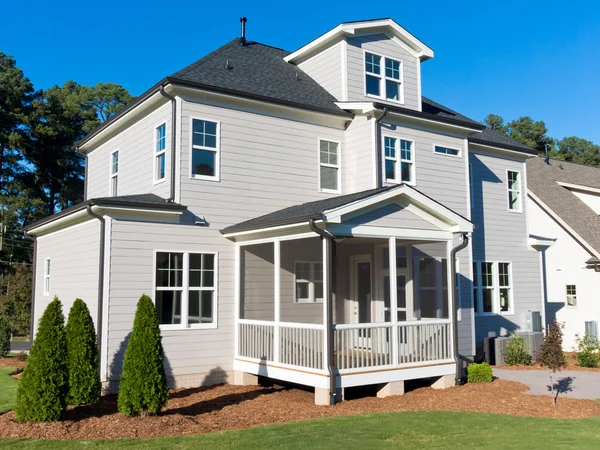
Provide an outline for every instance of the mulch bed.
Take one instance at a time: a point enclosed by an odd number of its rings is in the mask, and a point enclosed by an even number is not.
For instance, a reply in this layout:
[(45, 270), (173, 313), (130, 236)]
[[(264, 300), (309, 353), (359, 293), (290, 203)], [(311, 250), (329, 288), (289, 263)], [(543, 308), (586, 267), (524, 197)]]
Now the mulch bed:
[(0, 367), (11, 367), (19, 369), (24, 368), (26, 364), (26, 361), (20, 360), (18, 358), (8, 356), (10, 357), (0, 358)]
[[(600, 372), (600, 367), (595, 368), (591, 368), (581, 367), (577, 365), (577, 361), (574, 353), (565, 353), (565, 357), (567, 365), (563, 370), (577, 371)], [(494, 366), (501, 369), (514, 370), (548, 370), (548, 369), (538, 364), (535, 363), (530, 365), (520, 365), (510, 366), (506, 365), (502, 366)]]
[(559, 398), (556, 408), (551, 406), (551, 397), (526, 395), (521, 394), (529, 388), (521, 383), (499, 380), (485, 384), (472, 384), (440, 390), (429, 388), (419, 388), (404, 395), (382, 399), (371, 397), (347, 400), (333, 407), (314, 406), (314, 393), (296, 388), (222, 385), (204, 388), (173, 390), (166, 410), (158, 416), (129, 418), (117, 413), (116, 396), (106, 396), (96, 405), (71, 408), (61, 422), (46, 424), (17, 424), (13, 411), (0, 416), (0, 437), (68, 439), (109, 439), (127, 437), (153, 437), (203, 433), (220, 430), (238, 429), (277, 423), (326, 417), (378, 412), (433, 410), (442, 411), (468, 411), (526, 416), (575, 419), (600, 416), (600, 405), (596, 401)]

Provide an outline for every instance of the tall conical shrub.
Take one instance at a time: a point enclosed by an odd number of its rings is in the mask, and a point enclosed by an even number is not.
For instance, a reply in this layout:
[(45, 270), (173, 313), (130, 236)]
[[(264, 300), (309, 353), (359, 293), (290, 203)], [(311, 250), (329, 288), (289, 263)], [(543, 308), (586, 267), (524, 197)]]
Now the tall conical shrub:
[(11, 328), (10, 323), (7, 317), (0, 316), (0, 357), (5, 357), (9, 355), (11, 348), (11, 336), (12, 332)]
[(121, 374), (118, 398), (118, 408), (120, 412), (128, 416), (144, 414), (158, 414), (165, 405), (168, 399), (168, 386), (163, 364), (163, 350), (158, 319), (152, 300), (147, 295), (142, 295), (138, 302), (132, 332), (124, 354), (123, 369)]
[(70, 310), (66, 327), (69, 381), (69, 390), (67, 401), (69, 405), (81, 405), (93, 403), (99, 400), (101, 390), (98, 369), (98, 352), (96, 334), (93, 321), (85, 302), (77, 298)]
[(68, 391), (68, 379), (66, 337), (61, 301), (56, 297), (48, 305), (39, 322), (36, 336), (31, 348), (30, 355), (18, 386), (15, 411), (17, 419), (21, 421), (47, 422), (59, 420), (65, 411), (66, 407), (66, 398)]

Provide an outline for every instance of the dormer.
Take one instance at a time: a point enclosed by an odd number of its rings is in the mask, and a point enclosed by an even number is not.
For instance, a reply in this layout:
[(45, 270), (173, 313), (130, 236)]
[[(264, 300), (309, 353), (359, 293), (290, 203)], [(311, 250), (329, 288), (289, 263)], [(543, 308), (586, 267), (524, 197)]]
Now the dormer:
[(374, 20), (343, 23), (284, 58), (286, 62), (295, 64), (331, 93), (339, 102), (358, 102), (371, 101), (421, 111), (421, 62), (433, 57), (433, 50), (427, 46), (391, 19)]

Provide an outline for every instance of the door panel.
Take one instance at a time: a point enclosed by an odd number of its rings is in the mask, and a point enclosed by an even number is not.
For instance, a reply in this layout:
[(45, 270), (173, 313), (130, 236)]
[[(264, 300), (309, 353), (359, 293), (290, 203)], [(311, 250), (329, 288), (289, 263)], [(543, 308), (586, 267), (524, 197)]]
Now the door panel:
[(371, 300), (372, 296), (371, 275), (371, 262), (358, 262), (356, 266), (356, 298), (358, 314), (357, 321), (359, 323), (367, 323), (371, 322)]

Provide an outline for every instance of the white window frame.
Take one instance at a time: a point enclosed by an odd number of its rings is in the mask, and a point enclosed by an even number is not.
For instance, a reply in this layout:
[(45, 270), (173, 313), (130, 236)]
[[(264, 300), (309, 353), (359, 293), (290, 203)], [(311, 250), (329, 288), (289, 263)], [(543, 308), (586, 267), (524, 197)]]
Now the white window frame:
[(44, 279), (43, 292), (43, 296), (49, 296), (50, 292), (50, 288), (51, 276), (50, 272), (51, 270), (51, 258), (45, 258), (44, 263)]
[[(449, 147), (445, 145), (437, 144), (433, 144), (433, 153), (437, 155), (452, 157), (457, 158), (462, 158), (462, 153), (460, 149)], [(458, 154), (454, 154), (445, 152), (438, 152), (437, 150), (438, 148), (446, 150), (456, 151), (457, 153)]]
[[(341, 142), (333, 139), (322, 138), (318, 138), (318, 184), (319, 192), (340, 194), (342, 193), (341, 160)], [(337, 185), (338, 189), (334, 190), (330, 189), (323, 189), (321, 186), (321, 167), (328, 167), (337, 169)], [(330, 164), (321, 162), (321, 143), (323, 141), (337, 144), (337, 165)]]
[[(386, 101), (399, 104), (405, 104), (404, 87), (404, 61), (398, 58), (390, 57), (371, 51), (363, 50), (363, 70), (364, 94), (366, 97), (377, 98)], [(367, 72), (366, 65), (366, 55), (369, 54), (380, 57), (380, 74), (376, 74), (371, 72)], [(400, 79), (396, 79), (391, 77), (387, 77), (385, 70), (386, 68), (386, 59), (392, 60), (400, 64), (399, 73), (400, 71)], [(367, 84), (366, 79), (367, 75), (377, 78), (379, 78), (380, 94), (379, 96), (367, 93)], [(386, 82), (388, 80), (399, 84), (399, 100), (387, 99)]]
[[(203, 117), (191, 116), (189, 124), (189, 141), (190, 139), (189, 148), (189, 175), (190, 179), (220, 182), (220, 173), (221, 133), (221, 122), (217, 120)], [(216, 146), (215, 148), (193, 145), (193, 124), (194, 120), (216, 123)], [(192, 166), (193, 156), (193, 149), (208, 151), (211, 151), (215, 153), (215, 176), (199, 175), (194, 175)]]
[[(498, 292), (498, 314), (509, 314), (513, 313), (514, 309), (513, 282), (513, 273), (512, 268), (513, 264), (508, 261), (499, 261), (497, 262)], [(508, 298), (509, 306), (508, 311), (501, 311), (500, 298), (500, 289), (508, 289), (509, 293)], [(506, 286), (501, 285), (500, 270), (500, 264), (508, 264), (508, 268), (509, 284)]]
[[(120, 168), (119, 149), (115, 149), (115, 150), (111, 152), (110, 156), (109, 165), (109, 196), (117, 196), (119, 191), (119, 172)], [(114, 161), (114, 157), (115, 153), (117, 156), (117, 171), (113, 173)], [(115, 193), (113, 187), (113, 180), (116, 179), (115, 183), (117, 188)]]
[[(156, 292), (160, 290), (179, 290), (182, 292), (181, 297), (181, 324), (160, 324), (160, 328), (166, 330), (206, 329), (218, 329), (218, 304), (219, 276), (219, 253), (217, 252), (199, 250), (197, 251), (183, 251), (179, 249), (155, 249), (153, 253), (153, 302), (155, 302)], [(183, 267), (182, 284), (181, 288), (175, 287), (157, 287), (156, 273), (157, 269), (157, 253), (174, 253), (183, 254)], [(214, 255), (214, 288), (192, 287), (189, 286), (189, 258), (190, 254), (203, 254)], [(189, 294), (190, 290), (197, 291), (208, 290), (214, 292), (212, 309), (213, 313), (213, 322), (200, 324), (188, 324), (189, 308)]]
[[(565, 287), (565, 305), (567, 308), (571, 308), (573, 309), (577, 308), (577, 285), (575, 284), (566, 284)], [(575, 290), (575, 294), (569, 294), (569, 287), (572, 286)], [(569, 302), (570, 299), (574, 300), (574, 304), (570, 305)]]
[[(167, 141), (167, 125), (165, 121), (155, 127), (154, 132), (154, 144), (153, 149), (154, 167), (153, 184), (158, 184), (166, 181), (167, 163), (166, 159)], [(164, 148), (160, 151), (158, 147), (159, 143), (158, 132), (161, 127), (164, 127), (165, 131), (164, 140)], [(162, 157), (165, 161), (165, 172), (163, 178), (158, 178), (159, 161)]]
[[(324, 263), (321, 261), (313, 261), (295, 260), (294, 263), (293, 290), (294, 294), (294, 304), (306, 304), (323, 303), (323, 298), (315, 298), (315, 283), (316, 282), (315, 275), (315, 265)], [(298, 280), (297, 277), (296, 264), (309, 264), (310, 278), (307, 280), (302, 279)], [(309, 297), (307, 298), (298, 299), (296, 296), (296, 287), (298, 282), (307, 283), (308, 287)], [(324, 283), (323, 277), (320, 282)], [(323, 283), (323, 289), (325, 288)]]
[[(382, 137), (382, 144), (381, 148), (382, 154), (382, 167), (383, 179), (385, 183), (392, 183), (397, 184), (404, 183), (412, 186), (416, 186), (416, 144), (414, 140), (408, 139), (402, 137), (385, 134)], [(385, 154), (385, 138), (395, 139), (395, 158), (387, 157)], [(411, 181), (406, 181), (402, 180), (401, 169), (402, 162), (411, 163)], [(409, 160), (402, 158), (401, 149), (401, 141), (411, 142), (411, 160)], [(386, 175), (385, 164), (386, 160), (393, 161), (395, 166), (396, 179), (388, 179)]]
[[(522, 186), (523, 180), (522, 175), (520, 171), (516, 170), (507, 169), (506, 173), (507, 191), (506, 195), (508, 211), (512, 213), (522, 213), (523, 208), (522, 207), (522, 193), (523, 191)], [(518, 182), (519, 188), (515, 190), (516, 189), (510, 189), (510, 182), (509, 175), (511, 172), (516, 173), (518, 177)], [(511, 209), (510, 202), (509, 192), (516, 192), (518, 197), (517, 206), (518, 204), (518, 209)]]
[[(473, 282), (473, 288), (476, 292), (474, 296), (474, 303), (476, 303), (478, 312), (475, 313), (475, 316), (495, 316), (500, 315), (505, 316), (514, 314), (514, 292), (513, 269), (513, 262), (507, 261), (495, 261), (473, 260), (475, 266), (475, 270), (473, 276), (477, 281), (477, 287)], [(492, 312), (483, 312), (483, 297), (482, 274), (481, 265), (484, 263), (491, 263), (493, 272), (493, 286), (487, 288), (492, 288)], [(504, 263), (509, 264), (509, 311), (500, 311), (500, 283), (499, 264)]]

